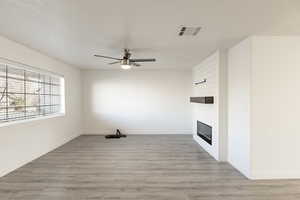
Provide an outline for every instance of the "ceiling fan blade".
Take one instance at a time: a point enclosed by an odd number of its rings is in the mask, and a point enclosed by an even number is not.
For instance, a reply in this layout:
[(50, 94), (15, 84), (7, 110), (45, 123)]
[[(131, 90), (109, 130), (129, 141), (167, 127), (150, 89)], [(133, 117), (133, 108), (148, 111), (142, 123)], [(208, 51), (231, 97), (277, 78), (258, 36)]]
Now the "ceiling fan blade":
[(107, 63), (110, 65), (112, 65), (120, 63), (120, 61), (116, 61), (116, 62)]
[(121, 59), (112, 57), (99, 55), (94, 55), (95, 57), (99, 57), (104, 58), (118, 60), (123, 60)]
[(136, 67), (140, 67), (141, 65), (137, 63), (132, 62), (131, 64)]
[(151, 59), (130, 59), (130, 62), (154, 62), (157, 60), (153, 58)]

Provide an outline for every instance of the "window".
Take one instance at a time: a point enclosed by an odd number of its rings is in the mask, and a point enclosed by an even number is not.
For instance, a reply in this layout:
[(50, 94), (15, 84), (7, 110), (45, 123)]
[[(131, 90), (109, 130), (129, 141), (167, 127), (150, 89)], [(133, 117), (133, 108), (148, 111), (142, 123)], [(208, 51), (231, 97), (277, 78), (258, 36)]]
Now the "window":
[(0, 124), (7, 122), (28, 119), (41, 117), (56, 114), (63, 113), (64, 102), (63, 101), (63, 78), (59, 76), (36, 70), (32, 70), (18, 65), (8, 64), (0, 64)]

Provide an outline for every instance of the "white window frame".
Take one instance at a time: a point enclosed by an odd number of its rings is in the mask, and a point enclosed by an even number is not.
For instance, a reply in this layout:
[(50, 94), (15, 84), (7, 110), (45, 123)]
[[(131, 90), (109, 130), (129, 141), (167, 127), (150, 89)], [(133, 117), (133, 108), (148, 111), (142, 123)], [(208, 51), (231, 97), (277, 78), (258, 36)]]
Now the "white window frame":
[(12, 121), (0, 122), (0, 127), (8, 126), (10, 125), (23, 123), (40, 120), (48, 119), (52, 118), (65, 116), (65, 80), (63, 75), (55, 73), (35, 67), (25, 64), (0, 57), (0, 65), (4, 65), (23, 70), (27, 72), (31, 72), (38, 73), (42, 75), (45, 75), (58, 78), (60, 81), (60, 107), (59, 112), (43, 115), (36, 116), (32, 118), (22, 118)]

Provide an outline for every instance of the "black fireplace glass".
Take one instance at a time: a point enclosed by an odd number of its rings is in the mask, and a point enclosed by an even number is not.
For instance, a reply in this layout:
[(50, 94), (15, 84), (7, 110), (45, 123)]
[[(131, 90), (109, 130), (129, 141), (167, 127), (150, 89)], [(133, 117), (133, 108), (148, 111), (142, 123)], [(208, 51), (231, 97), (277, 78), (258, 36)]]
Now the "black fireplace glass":
[(197, 122), (197, 135), (209, 144), (212, 145), (212, 127), (202, 122), (198, 121)]

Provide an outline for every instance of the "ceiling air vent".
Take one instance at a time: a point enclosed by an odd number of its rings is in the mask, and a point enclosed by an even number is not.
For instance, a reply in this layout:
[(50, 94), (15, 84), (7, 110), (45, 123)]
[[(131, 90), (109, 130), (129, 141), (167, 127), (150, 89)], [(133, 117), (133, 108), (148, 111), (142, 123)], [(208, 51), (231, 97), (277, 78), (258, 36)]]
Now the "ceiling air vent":
[(182, 26), (180, 29), (179, 36), (194, 36), (198, 34), (198, 33), (201, 29), (201, 27), (190, 27)]

